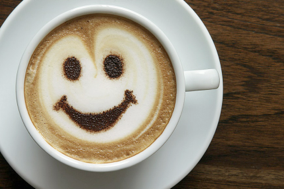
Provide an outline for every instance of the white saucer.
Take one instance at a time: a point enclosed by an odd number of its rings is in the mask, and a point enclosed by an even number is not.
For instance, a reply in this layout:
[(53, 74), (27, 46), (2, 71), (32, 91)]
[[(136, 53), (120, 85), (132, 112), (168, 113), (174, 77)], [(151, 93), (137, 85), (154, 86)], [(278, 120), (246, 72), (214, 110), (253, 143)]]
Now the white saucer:
[(217, 53), (209, 34), (200, 20), (195, 21), (196, 15), (186, 3), (180, 0), (170, 0), (156, 1), (146, 0), (142, 1), (116, 0), (77, 0), (61, 1), (53, 0), (47, 1), (25, 0), (14, 10), (2, 26), (0, 33), (0, 105), (0, 146), (1, 152), (7, 161), (19, 175), (35, 188), (110, 188), (136, 189), (163, 188), (171, 188), (189, 173), (202, 157), (210, 143), (216, 129), (221, 111), (223, 92), (222, 75), (220, 86), (217, 90), (187, 93), (185, 107), (178, 126), (172, 136), (160, 150), (148, 159), (133, 167), (119, 171), (104, 173), (98, 173), (86, 172), (71, 168), (55, 160), (42, 150), (32, 139), (26, 130), (20, 118), (17, 108), (15, 96), (15, 81), (18, 64), (25, 48), (33, 36), (45, 23), (61, 13), (79, 6), (102, 3), (115, 5), (127, 8), (135, 11), (149, 19), (164, 31), (176, 49), (183, 64), (185, 70), (216, 68), (221, 75), (221, 68)]

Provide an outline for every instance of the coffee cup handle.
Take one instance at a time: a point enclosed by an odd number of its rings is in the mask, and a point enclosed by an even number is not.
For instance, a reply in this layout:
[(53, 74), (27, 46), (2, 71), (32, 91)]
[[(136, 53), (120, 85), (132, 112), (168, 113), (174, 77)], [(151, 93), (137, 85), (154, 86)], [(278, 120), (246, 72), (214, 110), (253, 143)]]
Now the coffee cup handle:
[(220, 81), (219, 75), (216, 69), (208, 69), (206, 70), (200, 70), (186, 71), (184, 72), (185, 78), (185, 88), (186, 92), (193, 91), (205, 90), (216, 89), (219, 87)]

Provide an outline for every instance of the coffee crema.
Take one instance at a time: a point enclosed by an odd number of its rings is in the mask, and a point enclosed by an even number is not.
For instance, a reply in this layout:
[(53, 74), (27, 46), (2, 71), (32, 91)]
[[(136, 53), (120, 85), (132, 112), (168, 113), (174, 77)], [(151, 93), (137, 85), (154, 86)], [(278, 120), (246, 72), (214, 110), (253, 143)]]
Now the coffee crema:
[(130, 20), (117, 16), (102, 14), (93, 14), (75, 18), (62, 24), (53, 30), (42, 40), (33, 53), (26, 71), (25, 84), (25, 99), (29, 115), (35, 127), (49, 144), (60, 152), (74, 159), (90, 163), (109, 163), (119, 161), (133, 156), (141, 152), (151, 145), (163, 132), (169, 122), (175, 106), (176, 92), (176, 84), (174, 71), (168, 55), (160, 43), (151, 33), (141, 26)]

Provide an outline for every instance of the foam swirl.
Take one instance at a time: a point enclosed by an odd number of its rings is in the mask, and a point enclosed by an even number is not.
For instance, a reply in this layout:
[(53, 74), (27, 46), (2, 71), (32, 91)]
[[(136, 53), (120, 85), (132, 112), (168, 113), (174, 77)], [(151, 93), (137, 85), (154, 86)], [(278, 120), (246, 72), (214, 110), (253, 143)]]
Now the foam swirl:
[[(130, 32), (117, 28), (109, 27), (105, 27), (94, 33), (93, 40), (94, 50), (93, 55), (89, 53), (91, 51), (79, 35), (67, 35), (53, 44), (48, 50), (43, 58), (39, 72), (39, 92), (46, 111), (63, 130), (80, 139), (95, 142), (109, 142), (121, 139), (126, 137), (140, 128), (142, 124), (152, 112), (158, 93), (158, 85), (157, 70), (150, 51), (145, 44)], [(97, 113), (105, 111), (119, 104), (123, 98), (125, 90), (132, 90), (136, 98), (139, 103), (130, 107), (116, 124), (114, 128), (102, 133), (89, 133), (79, 127), (63, 112), (55, 112), (53, 106), (64, 95), (68, 97), (69, 104), (78, 110), (85, 113)], [(120, 78), (116, 80), (112, 80), (108, 78), (104, 71), (103, 64), (104, 60), (107, 56), (113, 54), (122, 57), (124, 64), (124, 71)], [(64, 77), (63, 68), (64, 60), (69, 57), (76, 57), (80, 62), (82, 68), (80, 77), (78, 81), (73, 82)]]

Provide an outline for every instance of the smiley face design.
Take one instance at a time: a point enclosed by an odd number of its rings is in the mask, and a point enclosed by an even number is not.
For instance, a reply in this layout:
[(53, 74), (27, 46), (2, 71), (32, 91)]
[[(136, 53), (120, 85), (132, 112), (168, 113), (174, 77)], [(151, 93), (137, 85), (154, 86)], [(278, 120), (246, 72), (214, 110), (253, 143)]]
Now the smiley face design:
[[(108, 110), (104, 111), (100, 113), (83, 113), (75, 109), (67, 103), (67, 98), (65, 95), (58, 101), (54, 107), (57, 111), (61, 109), (81, 128), (92, 132), (96, 132), (108, 129), (114, 125), (131, 104), (132, 103), (136, 105), (137, 101), (132, 93), (134, 92), (127, 90), (126, 89), (124, 95), (124, 100), (118, 105)], [(120, 77), (123, 73), (123, 63), (120, 57), (114, 55), (110, 55), (105, 58), (104, 63), (104, 70), (107, 76), (111, 79), (116, 79)], [(63, 68), (65, 77), (71, 81), (75, 81), (79, 79), (81, 72), (81, 66), (79, 61), (74, 57), (69, 57), (64, 61)]]
[(41, 56), (37, 74), (38, 82), (38, 87), (40, 102), (45, 109), (45, 113), (50, 117), (57, 126), (74, 137), (92, 142), (110, 142), (124, 138), (138, 131), (142, 133), (148, 129), (151, 125), (151, 120), (156, 118), (155, 112), (160, 108), (162, 100), (161, 96), (163, 89), (161, 85), (160, 71), (155, 62), (159, 58), (156, 58), (151, 50), (151, 44), (148, 40), (143, 40), (143, 36), (135, 31), (128, 30), (127, 27), (122, 27), (116, 23), (114, 28), (114, 24), (98, 24), (97, 27), (87, 25), (83, 27), (93, 27), (93, 32), (88, 33), (81, 27), (82, 31), (74, 27), (70, 33), (70, 27), (64, 34), (53, 34), (51, 42), (47, 43), (45, 52)]

